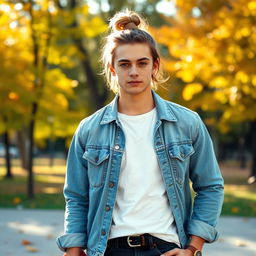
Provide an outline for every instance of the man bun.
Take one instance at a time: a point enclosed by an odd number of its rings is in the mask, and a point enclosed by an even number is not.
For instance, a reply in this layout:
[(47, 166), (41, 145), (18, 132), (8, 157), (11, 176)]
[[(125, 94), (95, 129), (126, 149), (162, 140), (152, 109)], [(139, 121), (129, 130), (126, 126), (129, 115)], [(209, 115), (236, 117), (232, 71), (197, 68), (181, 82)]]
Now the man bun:
[(146, 24), (144, 20), (136, 13), (135, 12), (126, 10), (127, 11), (116, 13), (110, 21), (109, 26), (113, 31), (118, 31), (130, 29), (138, 29), (145, 28), (146, 26)]

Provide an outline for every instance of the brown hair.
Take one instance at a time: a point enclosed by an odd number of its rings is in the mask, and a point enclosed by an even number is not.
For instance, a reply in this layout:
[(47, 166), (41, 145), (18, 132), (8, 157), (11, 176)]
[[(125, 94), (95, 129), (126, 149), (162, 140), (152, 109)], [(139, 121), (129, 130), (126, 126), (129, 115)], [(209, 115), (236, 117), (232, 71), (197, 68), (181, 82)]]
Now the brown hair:
[[(144, 43), (148, 45), (150, 49), (153, 59), (153, 63), (158, 65), (159, 68), (160, 64), (160, 57), (157, 50), (157, 46), (155, 41), (151, 35), (147, 31), (147, 25), (145, 21), (141, 18), (139, 14), (135, 13), (136, 12), (125, 10), (127, 11), (116, 13), (110, 21), (109, 25), (111, 32), (106, 38), (106, 42), (103, 48), (102, 60), (104, 67), (103, 73), (106, 77), (107, 83), (111, 90), (116, 93), (120, 90), (116, 80), (112, 75), (110, 71), (109, 67), (114, 65), (113, 61), (116, 47), (121, 44), (138, 43)], [(156, 89), (158, 84), (166, 81), (166, 79), (164, 80), (161, 73), (157, 71), (157, 75), (152, 75), (152, 81), (151, 85), (153, 89)]]

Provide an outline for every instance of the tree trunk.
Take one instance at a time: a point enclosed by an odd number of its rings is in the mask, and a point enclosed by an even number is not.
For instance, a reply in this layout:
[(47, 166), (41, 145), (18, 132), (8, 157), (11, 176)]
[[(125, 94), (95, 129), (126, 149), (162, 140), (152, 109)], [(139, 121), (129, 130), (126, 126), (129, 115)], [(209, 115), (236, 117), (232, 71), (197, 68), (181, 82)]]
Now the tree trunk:
[[(89, 55), (87, 50), (83, 43), (83, 42), (82, 38), (73, 39), (73, 40), (79, 50), (83, 55), (84, 57), (81, 61), (85, 75), (87, 79), (87, 84), (90, 94), (90, 102), (92, 107), (94, 111), (100, 108), (105, 104), (105, 100), (107, 99), (107, 95), (108, 93), (107, 88), (104, 88), (103, 92), (101, 94), (98, 87), (97, 80), (95, 76), (95, 73), (93, 69), (89, 60)], [(71, 10), (74, 10), (77, 6), (79, 1), (75, 0), (71, 0), (70, 5)], [(79, 25), (78, 23), (75, 18), (75, 20), (72, 25), (72, 27), (76, 28), (80, 26)]]
[(254, 121), (251, 123), (252, 139), (252, 162), (251, 175), (249, 176), (254, 177), (254, 181), (255, 183), (256, 175), (256, 121)]
[(4, 138), (5, 149), (5, 153), (6, 169), (6, 173), (5, 178), (13, 178), (13, 176), (11, 172), (11, 163), (9, 147), (10, 147), (9, 136), (8, 131), (6, 131), (3, 136)]
[(28, 153), (27, 155), (28, 149), (28, 135), (27, 128), (25, 128), (17, 132), (17, 139), (18, 147), (20, 155), (21, 165), (23, 169), (28, 170)]
[(33, 165), (33, 161), (34, 137), (35, 119), (38, 107), (38, 103), (36, 102), (34, 102), (32, 108), (32, 115), (31, 113), (32, 118), (29, 125), (29, 138), (28, 157), (28, 182), (27, 187), (28, 191), (28, 197), (30, 198), (34, 198), (34, 184)]
[(240, 163), (240, 168), (242, 169), (246, 168), (246, 154), (245, 141), (244, 137), (240, 137), (238, 141), (239, 145), (238, 154), (238, 160)]
[(50, 138), (49, 143), (49, 166), (52, 167), (54, 166), (55, 148), (55, 142), (53, 138)]

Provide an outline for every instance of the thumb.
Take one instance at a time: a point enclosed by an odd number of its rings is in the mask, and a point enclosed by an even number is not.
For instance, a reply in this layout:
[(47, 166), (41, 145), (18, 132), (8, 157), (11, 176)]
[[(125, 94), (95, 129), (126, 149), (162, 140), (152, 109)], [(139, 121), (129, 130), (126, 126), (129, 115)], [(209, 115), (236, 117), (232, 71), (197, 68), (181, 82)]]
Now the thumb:
[(167, 252), (164, 252), (166, 253), (159, 255), (162, 256), (174, 256), (178, 254), (179, 250), (180, 249), (174, 249), (172, 250), (171, 250)]

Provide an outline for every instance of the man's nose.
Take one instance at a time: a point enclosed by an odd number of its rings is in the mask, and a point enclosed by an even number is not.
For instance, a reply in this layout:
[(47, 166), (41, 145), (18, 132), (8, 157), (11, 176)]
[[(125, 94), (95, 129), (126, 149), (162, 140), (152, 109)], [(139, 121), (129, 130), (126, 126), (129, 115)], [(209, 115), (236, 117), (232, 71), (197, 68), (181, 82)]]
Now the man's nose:
[(138, 70), (136, 66), (137, 65), (132, 65), (130, 71), (130, 75), (133, 76), (137, 76), (138, 74)]

